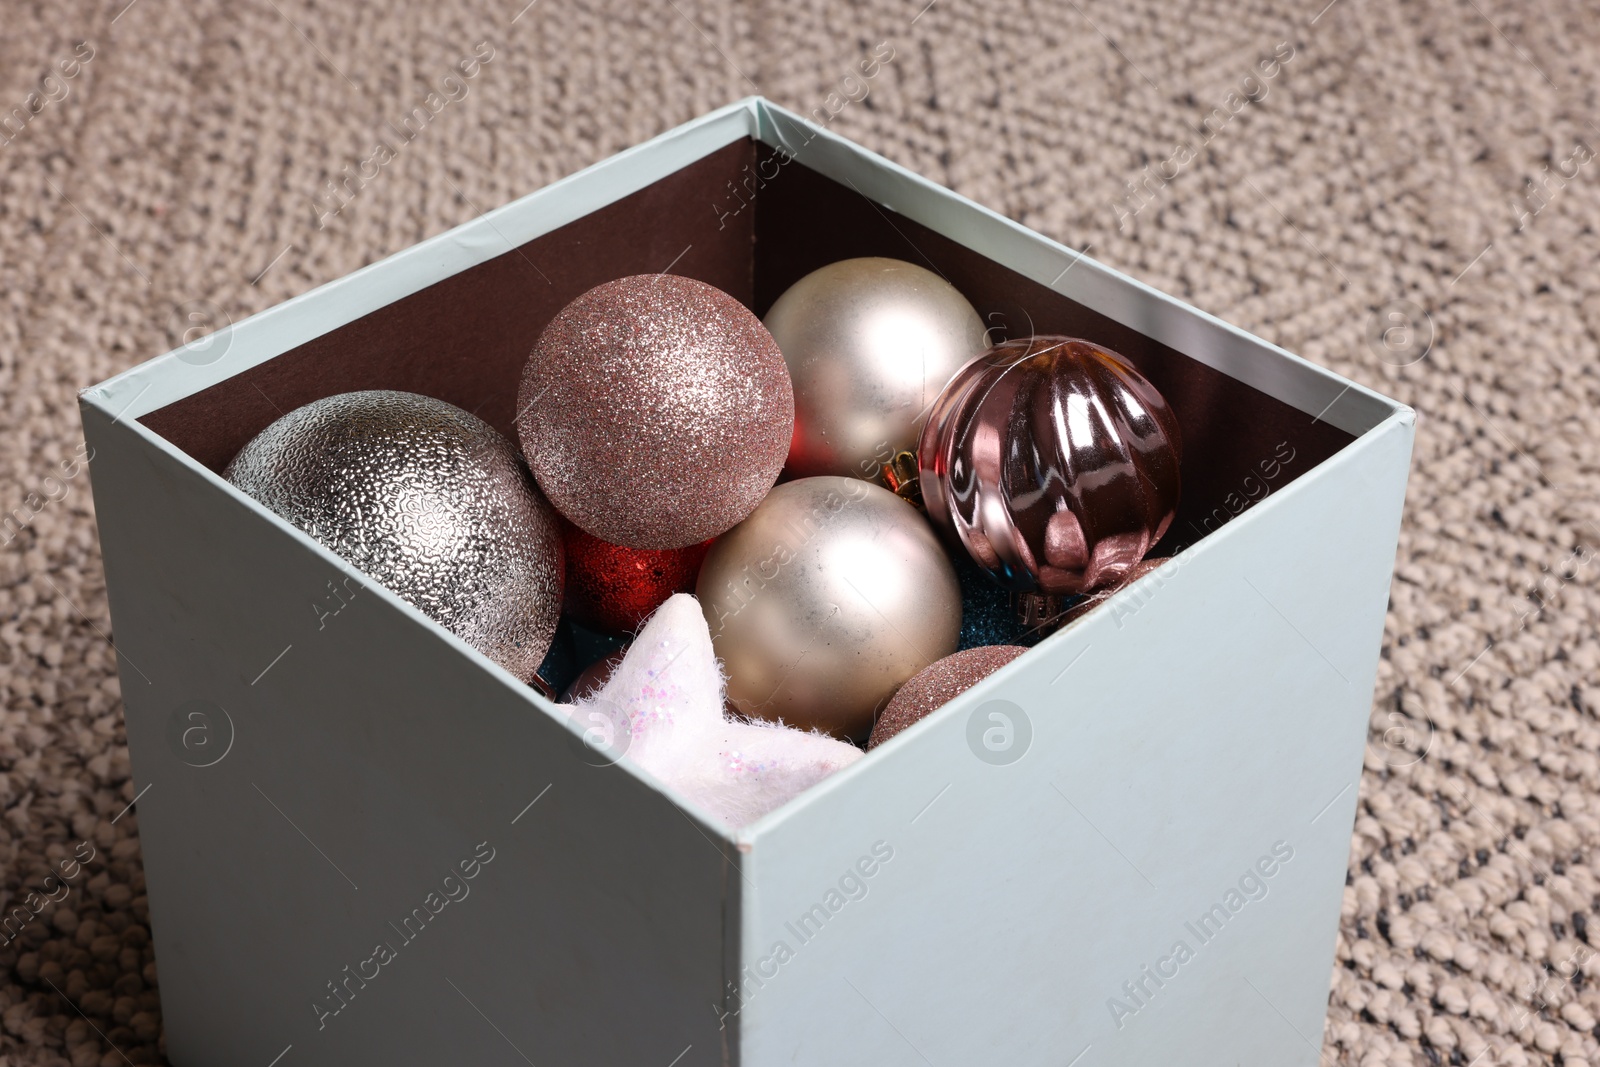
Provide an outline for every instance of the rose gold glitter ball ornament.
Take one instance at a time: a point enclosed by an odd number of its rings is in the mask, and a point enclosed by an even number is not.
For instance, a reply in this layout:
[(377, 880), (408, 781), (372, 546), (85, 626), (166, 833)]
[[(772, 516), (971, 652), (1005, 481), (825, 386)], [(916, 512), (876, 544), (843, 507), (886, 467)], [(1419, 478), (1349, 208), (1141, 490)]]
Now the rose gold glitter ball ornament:
[(874, 724), (867, 746), (870, 750), (929, 715), (1028, 650), (1024, 646), (998, 645), (976, 647), (957, 652), (940, 660), (921, 671), (899, 689)]
[(624, 646), (589, 664), (567, 687), (561, 695), (560, 702), (569, 704), (591, 697), (601, 689), (623, 660), (628, 646)]
[(517, 432), (534, 477), (553, 505), (581, 529), (605, 541), (630, 548), (673, 549), (698, 543), (729, 529), (751, 512), (772, 487), (783, 465), (793, 431), (794, 395), (781, 352), (760, 321), (734, 298), (707, 283), (672, 275), (637, 275), (598, 285), (562, 308), (540, 336), (525, 367), (518, 400)]
[(954, 535), (979, 565), (1004, 584), (1021, 593), (1058, 597), (1115, 583), (1129, 572), (1169, 528), (1179, 497), (1180, 438), (1177, 420), (1161, 394), (1121, 356), (1092, 342), (1056, 336), (1042, 336), (999, 344), (961, 370), (940, 395), (924, 429), (919, 448), (920, 484), (930, 519)]
[(532, 680), (551, 644), (562, 602), (563, 560), (557, 517), (532, 485), (511, 443), (485, 422), (443, 401), (406, 392), (362, 391), (332, 396), (298, 408), (269, 425), (240, 451), (224, 473), (230, 481), (524, 681)]
[[(1146, 575), (1157, 571), (1173, 561), (1168, 556), (1142, 559), (1115, 581), (1095, 589), (1070, 606), (1061, 617), (1062, 624), (1073, 622), (1099, 607), (1120, 591)], [(1130, 613), (1139, 609), (1140, 602), (1136, 601), (1126, 609)], [(1157, 579), (1157, 587), (1164, 583), (1164, 579)]]
[(743, 714), (830, 733), (842, 739), (862, 739), (895, 690), (930, 662), (957, 650), (962, 604), (957, 576), (933, 529), (917, 509), (886, 489), (858, 479), (825, 475), (778, 484), (747, 520), (714, 542), (701, 568), (696, 592), (711, 629), (714, 650), (728, 671), (727, 698)]
[(932, 401), (958, 369), (989, 346), (984, 323), (969, 302), (948, 281), (921, 267), (894, 259), (869, 257), (834, 262), (801, 278), (778, 298), (764, 320), (787, 361), (796, 396), (795, 431), (786, 466), (790, 476), (841, 475), (880, 481), (896, 491), (915, 477), (915, 450), (922, 421)]

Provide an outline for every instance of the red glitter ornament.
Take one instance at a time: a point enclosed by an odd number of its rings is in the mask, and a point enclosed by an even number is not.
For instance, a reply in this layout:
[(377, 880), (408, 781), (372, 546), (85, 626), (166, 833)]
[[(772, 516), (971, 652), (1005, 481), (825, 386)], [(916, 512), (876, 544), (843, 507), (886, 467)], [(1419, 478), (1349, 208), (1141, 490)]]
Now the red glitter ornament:
[(563, 520), (563, 540), (566, 558), (565, 612), (576, 622), (586, 627), (619, 636), (636, 632), (642, 622), (675, 592), (693, 592), (701, 564), (711, 543), (707, 541), (680, 549), (638, 549), (615, 545), (588, 534), (570, 522)]

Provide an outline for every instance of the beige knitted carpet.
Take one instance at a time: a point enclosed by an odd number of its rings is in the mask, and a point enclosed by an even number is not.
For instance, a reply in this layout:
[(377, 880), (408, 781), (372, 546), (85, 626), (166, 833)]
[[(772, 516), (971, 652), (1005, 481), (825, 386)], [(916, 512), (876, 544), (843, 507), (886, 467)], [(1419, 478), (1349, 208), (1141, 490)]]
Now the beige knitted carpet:
[[(1419, 433), (1333, 974), (1323, 1063), (1600, 1066), (1596, 849), (1600, 847), (1600, 606), (1593, 553), (1600, 538), (1600, 272), (1597, 267), (1600, 9), (1581, 0), (1339, 0), (1161, 3), (1157, 0), (898, 0), (868, 9), (833, 0), (726, 5), (700, 0), (595, 5), (566, 0), (408, 0), (373, 6), (326, 0), (7, 0), (0, 15), (0, 330), (0, 698), (0, 870), (8, 908), (46, 890), (47, 864), (94, 853), (67, 893), (0, 950), (0, 1064), (162, 1063), (161, 1020), (107, 608), (74, 391), (168, 348), (181, 331), (235, 320), (339, 276), (723, 103), (758, 91), (801, 111), (837, 112), (833, 128), (1016, 219), (1419, 408)], [(482, 41), (493, 55), (425, 130), (333, 215), (326, 179), (370, 157), (384, 123), (408, 112)], [(894, 56), (866, 84), (848, 77), (884, 42)]]

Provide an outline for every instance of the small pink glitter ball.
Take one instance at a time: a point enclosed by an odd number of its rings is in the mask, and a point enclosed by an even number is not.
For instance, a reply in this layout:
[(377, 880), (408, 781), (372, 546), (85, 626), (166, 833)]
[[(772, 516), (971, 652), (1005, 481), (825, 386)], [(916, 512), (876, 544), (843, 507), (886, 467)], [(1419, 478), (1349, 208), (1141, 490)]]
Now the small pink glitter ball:
[(997, 645), (969, 648), (940, 659), (914, 676), (897, 690), (874, 725), (867, 746), (870, 750), (927, 716), (1028, 650), (1024, 646)]
[(589, 290), (562, 309), (541, 334), (525, 366), (518, 401), (517, 432), (531, 471), (549, 501), (582, 530), (613, 544), (642, 549), (674, 549), (701, 542), (736, 525), (763, 500), (784, 465), (794, 428), (793, 388), (780, 350), (758, 318), (733, 297), (706, 283), (674, 275), (639, 275), (617, 279)]

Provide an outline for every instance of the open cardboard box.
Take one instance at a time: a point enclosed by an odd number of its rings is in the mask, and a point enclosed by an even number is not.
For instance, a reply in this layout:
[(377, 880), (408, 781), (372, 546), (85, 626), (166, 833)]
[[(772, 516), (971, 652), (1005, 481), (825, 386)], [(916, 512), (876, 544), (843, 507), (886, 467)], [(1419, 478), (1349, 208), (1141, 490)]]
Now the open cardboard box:
[[(1315, 1063), (1414, 419), (1413, 412), (1042, 238), (758, 98), (724, 108), (471, 222), (85, 391), (82, 404), (122, 678), (168, 1047), (174, 1063), (593, 1064), (766, 1065)], [(380, 586), (370, 584), (329, 617), (329, 582), (344, 584), (345, 564), (219, 477), (234, 452), (281, 413), (336, 392), (382, 388), (422, 392), (475, 412), (510, 437), (522, 361), (542, 327), (570, 298), (616, 276), (669, 270), (717, 285), (762, 314), (790, 283), (829, 261), (887, 255), (938, 269), (1000, 330), (1082, 335), (1125, 354), (1167, 397), (1183, 428), (1183, 505), (1159, 553), (1178, 557), (823, 785), (734, 834), (627, 766), (597, 766), (553, 705)], [(998, 759), (977, 741), (1002, 700), (1016, 742)]]

